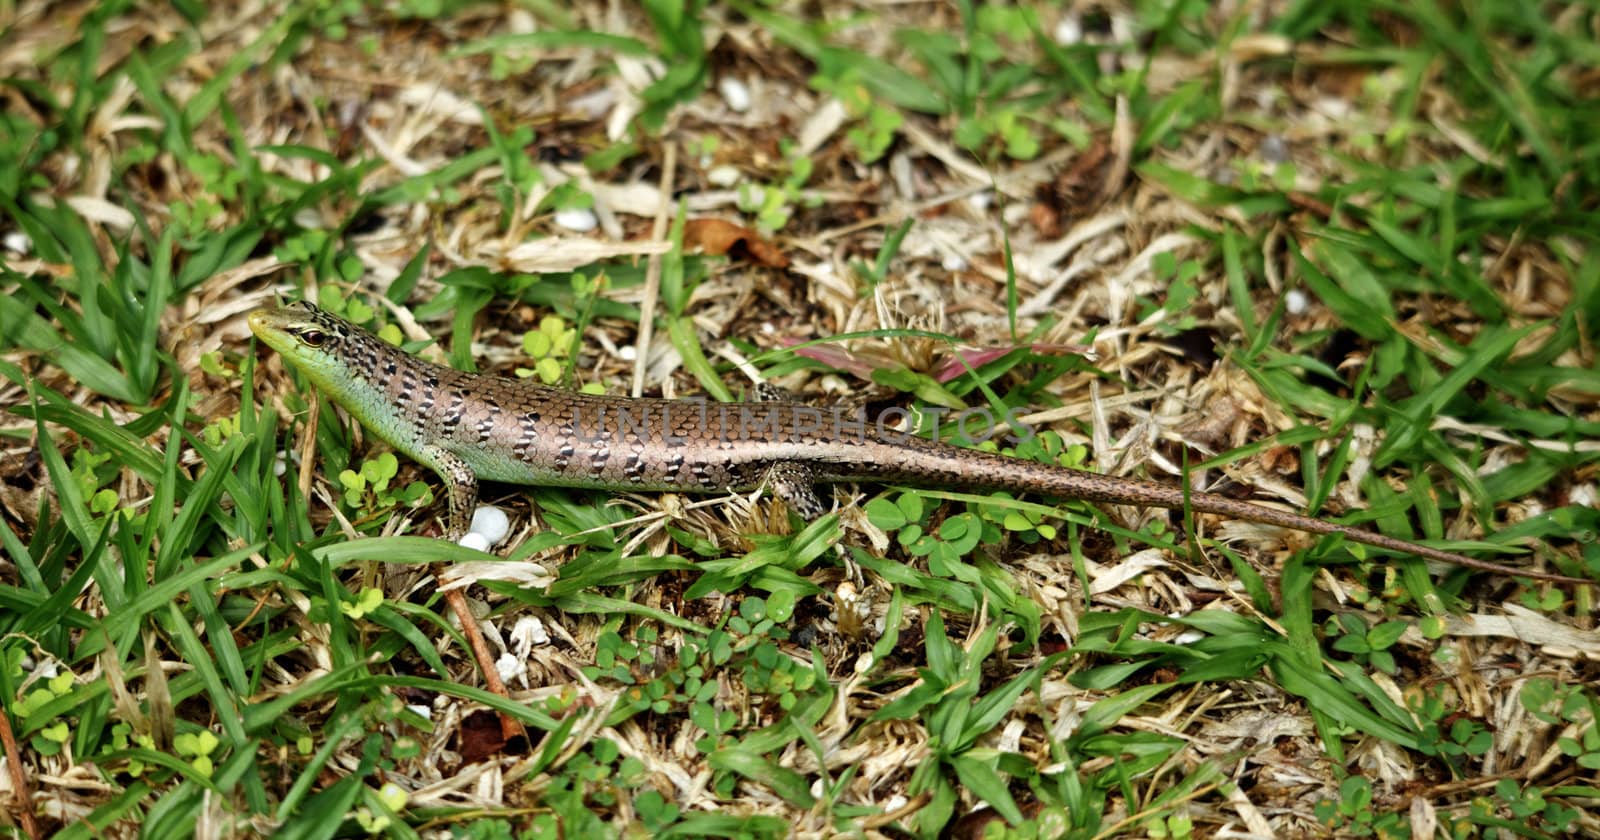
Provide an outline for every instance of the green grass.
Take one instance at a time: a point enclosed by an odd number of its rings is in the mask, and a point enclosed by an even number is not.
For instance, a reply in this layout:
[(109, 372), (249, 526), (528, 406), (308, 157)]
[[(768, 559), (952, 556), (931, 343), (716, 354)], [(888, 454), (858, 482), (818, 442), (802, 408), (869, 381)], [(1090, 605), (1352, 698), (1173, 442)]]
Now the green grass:
[[(1426, 566), (1329, 540), (1314, 544), (1198, 523), (970, 493), (865, 487), (860, 510), (799, 524), (778, 507), (490, 486), (518, 523), (491, 575), (469, 587), (519, 670), (511, 702), (485, 691), (433, 575), (482, 554), (427, 538), (442, 507), (436, 478), (386, 453), (248, 342), (242, 314), (279, 296), (307, 297), (453, 364), (626, 393), (633, 365), (603, 351), (635, 342), (649, 268), (621, 260), (546, 275), (517, 274), (480, 253), (552, 234), (552, 211), (598, 204), (586, 184), (657, 183), (666, 142), (677, 146), (676, 194), (705, 196), (720, 165), (741, 173), (739, 195), (706, 212), (671, 208), (675, 244), (688, 217), (732, 214), (793, 258), (788, 272), (675, 248), (661, 260), (655, 328), (679, 363), (653, 366), (649, 390), (727, 398), (746, 387), (733, 357), (805, 391), (878, 389), (904, 405), (1062, 410), (1017, 457), (1160, 477), (1228, 477), (1309, 512), (1569, 575), (1600, 573), (1600, 385), (1593, 354), (1600, 323), (1600, 109), (1593, 11), (1580, 5), (1297, 3), (1225, 17), (1205, 3), (1130, 4), (1084, 15), (1085, 41), (1058, 44), (1052, 4), (844, 4), (813, 20), (755, 2), (628, 7), (623, 32), (584, 29), (605, 12), (532, 2), (533, 34), (469, 4), (288, 2), (256, 21), (228, 21), (196, 4), (103, 4), (65, 31), (30, 7), (0, 11), (7, 107), (0, 111), (0, 235), (26, 246), (0, 253), (0, 697), (43, 836), (218, 832), (299, 837), (779, 836), (860, 832), (931, 837), (956, 827), (1010, 837), (1191, 836), (1257, 820), (1276, 833), (1411, 836), (1414, 799), (1456, 837), (1564, 836), (1600, 797), (1596, 686), (1571, 649), (1593, 653), (1593, 593)], [(530, 743), (481, 749), (495, 783), (451, 790), (481, 707), (520, 721)], [(581, 98), (636, 79), (637, 61), (660, 61), (617, 142)], [(730, 118), (714, 90), (725, 76), (763, 80), (771, 111)], [(1069, 230), (1129, 211), (1051, 267), (1029, 261)], [(844, 120), (809, 156), (798, 145), (804, 120), (834, 97)], [(978, 207), (942, 154), (992, 174), (1000, 199)], [(1036, 319), (1017, 309), (1070, 265), (1082, 271)], [(1198, 242), (1123, 273), (1150, 243), (1172, 232)], [(650, 206), (616, 214), (627, 236), (649, 229)], [(450, 96), (472, 116), (420, 116)]]

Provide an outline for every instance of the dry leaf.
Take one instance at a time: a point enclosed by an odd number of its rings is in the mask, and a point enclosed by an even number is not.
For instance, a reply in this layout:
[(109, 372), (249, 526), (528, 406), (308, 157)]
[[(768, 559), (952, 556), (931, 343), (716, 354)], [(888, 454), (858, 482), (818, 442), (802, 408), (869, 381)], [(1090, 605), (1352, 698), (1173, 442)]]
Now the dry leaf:
[(458, 751), (465, 765), (476, 763), (499, 753), (507, 743), (499, 714), (489, 709), (481, 709), (464, 716), (458, 734)]
[(777, 246), (746, 227), (721, 219), (705, 218), (686, 221), (684, 232), (684, 246), (686, 250), (695, 250), (714, 255), (727, 255), (740, 245), (753, 261), (762, 266), (774, 268), (786, 268), (789, 264), (788, 258)]

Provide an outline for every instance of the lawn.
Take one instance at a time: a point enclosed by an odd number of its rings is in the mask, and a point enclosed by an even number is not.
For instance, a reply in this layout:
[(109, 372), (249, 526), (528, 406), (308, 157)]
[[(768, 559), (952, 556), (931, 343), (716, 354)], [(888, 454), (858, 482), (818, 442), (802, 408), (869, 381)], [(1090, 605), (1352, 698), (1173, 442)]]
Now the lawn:
[[(734, 399), (769, 381), (815, 404), (895, 410), (948, 439), (965, 411), (1017, 419), (982, 446), (1036, 461), (1183, 484), (1528, 569), (1600, 580), (1600, 11), (1584, 3), (843, 2), (608, 3), (304, 0), (228, 3), (0, 2), (0, 771), (0, 833), (20, 837), (1027, 837), (1218, 836), (1554, 837), (1600, 833), (1596, 589), (1459, 568), (1217, 517), (948, 488), (841, 484), (825, 517), (805, 522), (768, 494), (623, 493), (485, 484), (483, 501), (506, 515), (488, 553), (442, 541), (441, 480), (362, 429), (250, 334), (250, 311), (306, 298), (420, 355), (451, 366), (599, 393)], [(444, 590), (463, 594), (494, 665), (481, 669)]]

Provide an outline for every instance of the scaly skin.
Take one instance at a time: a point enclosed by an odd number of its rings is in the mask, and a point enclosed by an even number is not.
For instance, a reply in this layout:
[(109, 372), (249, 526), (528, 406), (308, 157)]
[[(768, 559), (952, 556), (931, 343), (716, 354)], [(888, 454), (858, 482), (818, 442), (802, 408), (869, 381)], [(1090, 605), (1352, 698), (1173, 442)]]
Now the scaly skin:
[(822, 410), (790, 402), (716, 403), (587, 395), (549, 388), (531, 382), (455, 371), (411, 356), (342, 319), (305, 303), (251, 312), (248, 323), (257, 337), (283, 355), (321, 390), (384, 441), (440, 474), (449, 489), (449, 538), (464, 534), (481, 479), (523, 484), (648, 491), (717, 492), (750, 490), (765, 484), (804, 517), (813, 518), (826, 511), (812, 484), (858, 480), (979, 490), (1003, 490), (1066, 499), (1194, 511), (1319, 534), (1339, 534), (1355, 542), (1490, 572), (1567, 583), (1590, 583), (1582, 579), (1503, 566), (1336, 523), (1160, 483), (1098, 474), (1006, 457), (842, 421)]

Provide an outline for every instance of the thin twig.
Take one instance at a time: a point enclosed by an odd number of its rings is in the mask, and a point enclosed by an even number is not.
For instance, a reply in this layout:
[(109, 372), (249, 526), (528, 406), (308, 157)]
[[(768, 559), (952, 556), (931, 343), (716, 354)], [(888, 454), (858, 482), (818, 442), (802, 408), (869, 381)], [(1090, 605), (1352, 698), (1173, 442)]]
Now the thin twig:
[[(509, 699), (509, 693), (495, 666), (495, 661), (482, 635), (477, 623), (460, 589), (452, 589), (445, 592), (446, 600), (458, 619), (475, 658), (483, 674), (486, 687), (492, 694)], [(520, 722), (501, 711), (499, 715), (504, 740), (508, 742), (517, 737), (526, 738), (526, 733)]]
[(11, 727), (9, 714), (0, 709), (0, 743), (4, 748), (15, 794), (18, 800), (21, 823), (24, 830), (30, 840), (37, 840), (41, 836), (33, 811), (33, 804), (31, 792), (23, 767), (23, 758)]
[[(642, 395), (649, 349), (653, 336), (654, 317), (659, 297), (661, 269), (661, 254), (652, 254), (648, 259), (644, 295), (640, 305), (641, 313), (631, 391), (631, 395), (636, 398)], [(661, 201), (653, 224), (651, 237), (652, 241), (659, 241), (665, 236), (670, 209), (673, 205), (672, 196), (676, 158), (676, 145), (669, 140), (664, 143), (663, 170), (661, 174), (659, 190)]]

